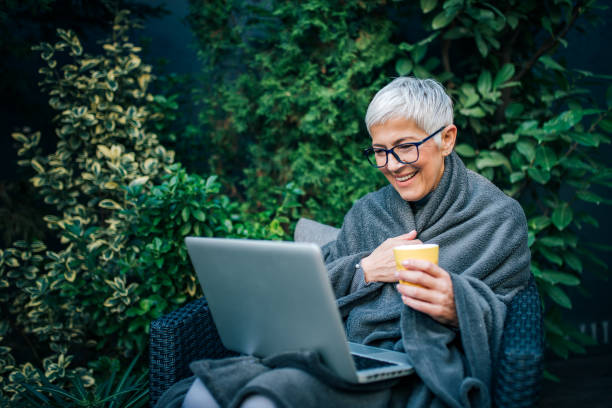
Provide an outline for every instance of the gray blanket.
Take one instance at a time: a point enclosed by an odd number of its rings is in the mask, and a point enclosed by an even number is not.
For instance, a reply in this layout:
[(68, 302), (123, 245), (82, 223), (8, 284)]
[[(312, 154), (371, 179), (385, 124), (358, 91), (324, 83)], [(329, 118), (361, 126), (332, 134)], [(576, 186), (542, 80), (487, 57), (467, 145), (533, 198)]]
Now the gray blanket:
[[(244, 395), (254, 392), (266, 394), (281, 407), (320, 407), (329, 406), (398, 407), (485, 407), (491, 405), (490, 387), (494, 365), (500, 346), (506, 306), (517, 291), (526, 285), (530, 272), (526, 220), (520, 205), (482, 177), (466, 169), (455, 153), (446, 158), (444, 174), (437, 188), (420, 202), (406, 203), (390, 185), (360, 199), (347, 214), (337, 240), (326, 245), (323, 249), (332, 284), (345, 323), (348, 340), (406, 352), (415, 367), (417, 375), (360, 389), (335, 379), (320, 367), (314, 355), (304, 354), (261, 360), (245, 357), (220, 362), (208, 361), (194, 362), (191, 367), (223, 406), (236, 406)], [(415, 229), (421, 241), (440, 245), (439, 265), (451, 274), (460, 330), (445, 326), (403, 304), (393, 284), (366, 283), (354, 265), (388, 238), (401, 235)], [(159, 406), (165, 406), (163, 401), (180, 401), (178, 388), (161, 398)]]
[[(506, 306), (517, 292), (526, 285), (530, 272), (530, 254), (527, 244), (527, 228), (524, 213), (518, 203), (507, 196), (483, 177), (465, 168), (458, 156), (454, 153), (446, 159), (444, 174), (437, 188), (420, 202), (406, 203), (390, 185), (360, 199), (347, 214), (337, 240), (324, 247), (329, 272), (342, 315), (345, 319), (349, 340), (407, 352), (425, 389), (413, 392), (407, 406), (424, 406), (441, 402), (450, 406), (489, 406), (491, 401), (490, 388), (494, 364), (500, 348)], [(419, 239), (426, 243), (435, 243), (440, 245), (439, 265), (451, 274), (459, 322), (459, 332), (436, 322), (431, 318), (404, 305), (393, 284), (377, 283), (366, 285), (361, 274), (355, 274), (355, 264), (388, 238), (401, 235), (416, 228)]]

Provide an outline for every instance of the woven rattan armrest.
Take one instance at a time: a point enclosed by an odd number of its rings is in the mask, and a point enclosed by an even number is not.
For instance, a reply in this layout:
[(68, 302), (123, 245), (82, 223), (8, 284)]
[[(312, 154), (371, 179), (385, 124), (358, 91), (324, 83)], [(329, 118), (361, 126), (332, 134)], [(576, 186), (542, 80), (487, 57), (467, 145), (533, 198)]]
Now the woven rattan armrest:
[(500, 358), (495, 367), (494, 390), (494, 400), (497, 407), (527, 407), (536, 406), (539, 398), (541, 385), (543, 356), (544, 352), (542, 315), (540, 299), (534, 277), (532, 277), (527, 287), (517, 294), (510, 304), (504, 329)]
[(176, 382), (191, 375), (189, 364), (193, 361), (205, 358), (220, 358), (236, 354), (223, 347), (204, 299), (200, 299), (187, 304), (187, 305), (152, 322), (150, 327), (149, 362), (150, 396), (151, 406), (155, 404), (163, 392)]

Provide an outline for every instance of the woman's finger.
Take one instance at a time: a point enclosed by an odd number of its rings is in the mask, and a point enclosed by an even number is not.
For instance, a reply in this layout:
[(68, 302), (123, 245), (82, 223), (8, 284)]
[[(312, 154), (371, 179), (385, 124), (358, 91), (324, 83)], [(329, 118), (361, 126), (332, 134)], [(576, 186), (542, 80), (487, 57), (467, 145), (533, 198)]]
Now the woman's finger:
[(416, 238), (417, 234), (416, 230), (413, 230), (405, 234), (395, 237), (396, 239), (409, 240), (413, 240)]
[(429, 274), (435, 277), (440, 277), (449, 273), (434, 263), (425, 260), (417, 259), (407, 259), (402, 261), (402, 265), (408, 270), (420, 270)]
[(434, 319), (444, 324), (451, 325), (457, 327), (458, 325), (458, 319), (456, 313), (451, 309), (445, 308), (442, 306), (429, 303), (405, 296), (402, 296), (403, 303), (412, 308), (428, 315)]
[(398, 292), (403, 296), (418, 300), (422, 302), (443, 306), (444, 302), (444, 294), (438, 291), (422, 287), (410, 285), (406, 285), (401, 283), (397, 285)]
[(439, 285), (436, 278), (429, 274), (419, 270), (402, 270), (394, 272), (398, 280), (407, 282), (416, 285), (432, 289), (437, 289)]
[(443, 311), (441, 306), (437, 305), (407, 296), (402, 295), (402, 299), (403, 303), (412, 308), (419, 311), (429, 315), (437, 319), (443, 316)]

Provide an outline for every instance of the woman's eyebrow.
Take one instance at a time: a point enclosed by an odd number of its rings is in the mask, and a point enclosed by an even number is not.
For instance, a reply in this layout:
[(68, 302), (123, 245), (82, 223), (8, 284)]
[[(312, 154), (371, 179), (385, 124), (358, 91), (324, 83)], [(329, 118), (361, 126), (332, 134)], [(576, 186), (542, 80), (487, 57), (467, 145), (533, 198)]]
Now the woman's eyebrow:
[[(408, 135), (410, 136), (404, 136), (397, 139), (393, 142), (391, 146), (396, 146), (403, 143), (410, 143), (417, 142), (421, 140), (418, 136)], [(386, 145), (382, 144), (372, 144), (372, 147), (382, 147), (386, 148)]]

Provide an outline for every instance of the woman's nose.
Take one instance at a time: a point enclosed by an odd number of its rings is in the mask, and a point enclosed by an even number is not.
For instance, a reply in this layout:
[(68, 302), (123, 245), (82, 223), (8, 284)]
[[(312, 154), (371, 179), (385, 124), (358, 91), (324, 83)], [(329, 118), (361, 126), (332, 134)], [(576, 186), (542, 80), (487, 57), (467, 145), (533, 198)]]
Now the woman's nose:
[(387, 162), (387, 166), (388, 170), (393, 171), (394, 171), (401, 168), (406, 165), (405, 164), (398, 161), (398, 159), (392, 154), (388, 154)]

